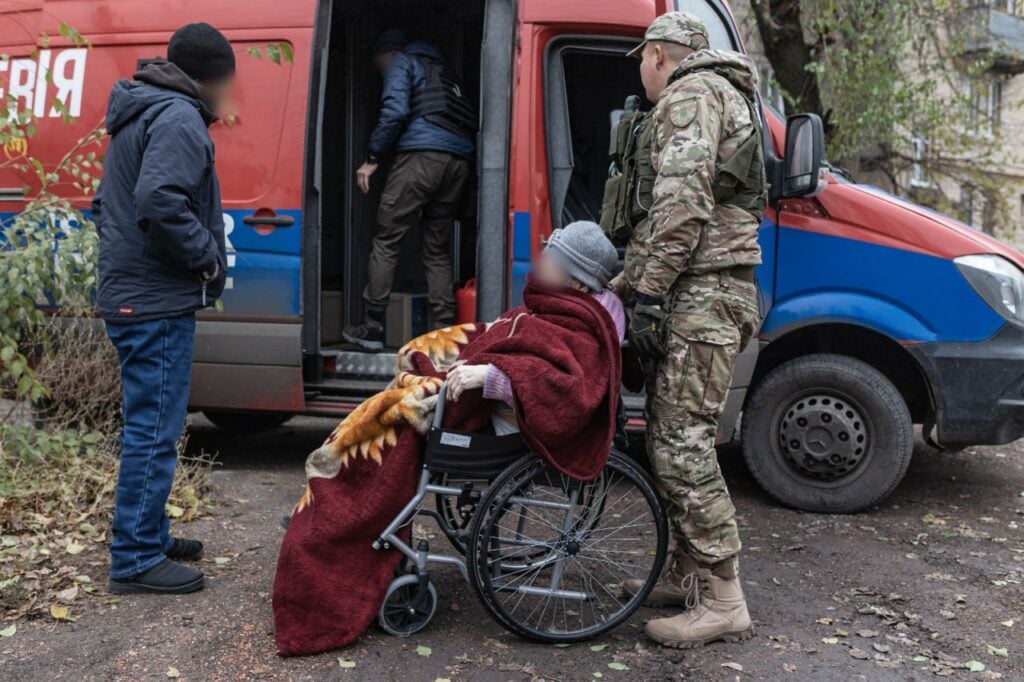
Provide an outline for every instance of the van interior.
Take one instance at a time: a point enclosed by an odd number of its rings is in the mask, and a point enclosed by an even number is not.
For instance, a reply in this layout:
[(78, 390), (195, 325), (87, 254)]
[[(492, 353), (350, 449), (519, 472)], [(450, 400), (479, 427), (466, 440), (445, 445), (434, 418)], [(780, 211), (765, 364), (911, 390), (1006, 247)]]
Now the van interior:
[[(482, 54), (485, 21), (487, 6), (495, 0), (354, 0), (329, 3), (329, 10), (320, 16), (329, 23), (320, 76), (320, 111), (316, 125), (320, 146), (312, 176), (319, 187), (320, 236), (318, 285), (320, 290), (318, 339), (307, 339), (307, 348), (318, 343), (321, 356), (335, 358), (337, 367), (328, 366), (325, 379), (377, 379), (385, 379), (394, 369), (392, 354), (364, 354), (345, 344), (340, 333), (346, 324), (360, 322), (363, 315), (362, 291), (366, 281), (368, 257), (376, 227), (376, 210), (388, 170), (386, 159), (372, 179), (370, 193), (364, 196), (355, 185), (355, 170), (366, 156), (368, 139), (377, 119), (382, 81), (373, 64), (371, 50), (375, 38), (386, 28), (402, 28), (410, 39), (433, 40), (443, 51), (450, 67), (474, 102), (489, 85), (480, 81), (494, 55)], [(624, 54), (636, 41), (575, 39), (568, 37), (551, 47), (546, 98), (553, 220), (556, 227), (580, 219), (598, 220), (604, 184), (607, 177), (610, 132), (628, 94), (642, 94), (637, 62)], [(386, 348), (392, 351), (410, 338), (427, 330), (426, 282), (420, 260), (420, 234), (414, 229), (406, 236), (389, 307)], [(459, 287), (477, 274), (477, 233), (486, 216), (478, 218), (476, 184), (472, 183), (452, 239), (455, 287)], [(481, 250), (480, 259), (506, 258), (505, 243)], [(507, 220), (507, 206), (495, 205), (499, 220)], [(486, 126), (489, 102), (484, 102), (480, 125)], [(490, 210), (490, 202), (481, 202), (480, 213)], [(491, 269), (487, 262), (480, 262), (481, 273)], [(495, 162), (480, 163), (476, 167), (495, 167)], [(488, 186), (480, 177), (481, 194)]]
[[(372, 178), (370, 194), (363, 195), (355, 185), (355, 170), (366, 156), (368, 140), (376, 122), (383, 79), (372, 64), (372, 45), (377, 36), (387, 28), (403, 28), (409, 40), (430, 40), (443, 50), (449, 66), (472, 101), (478, 102), (485, 0), (454, 3), (443, 0), (364, 0), (357, 2), (333, 3), (324, 82), (322, 127), (320, 272), (322, 299), (321, 345), (329, 347), (342, 345), (341, 331), (346, 324), (360, 322), (363, 315), (362, 291), (367, 277), (367, 263), (376, 227), (376, 211), (389, 168), (389, 159), (384, 159)], [(421, 240), (419, 230), (411, 230), (405, 240), (395, 278), (389, 323), (404, 318), (397, 313), (405, 310), (403, 333), (389, 329), (388, 346), (395, 347), (427, 328), (426, 282), (420, 259)], [(476, 256), (475, 182), (471, 184), (452, 238), (454, 279), (457, 287), (474, 277)]]

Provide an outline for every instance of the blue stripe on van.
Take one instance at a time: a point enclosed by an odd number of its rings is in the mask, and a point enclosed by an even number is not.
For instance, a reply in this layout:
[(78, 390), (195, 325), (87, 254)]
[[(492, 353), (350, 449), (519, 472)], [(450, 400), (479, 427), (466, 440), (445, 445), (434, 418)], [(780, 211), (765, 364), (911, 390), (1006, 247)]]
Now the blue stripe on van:
[(509, 307), (514, 307), (522, 304), (522, 292), (526, 284), (526, 278), (532, 267), (531, 238), (531, 221), (529, 212), (517, 212), (513, 214), (512, 245), (512, 261), (509, 297)]
[(762, 333), (771, 336), (810, 322), (844, 322), (869, 327), (901, 342), (975, 342), (988, 339), (1006, 322), (982, 300), (964, 278), (951, 260), (857, 240), (780, 226), (778, 230), (774, 304), (762, 326)]

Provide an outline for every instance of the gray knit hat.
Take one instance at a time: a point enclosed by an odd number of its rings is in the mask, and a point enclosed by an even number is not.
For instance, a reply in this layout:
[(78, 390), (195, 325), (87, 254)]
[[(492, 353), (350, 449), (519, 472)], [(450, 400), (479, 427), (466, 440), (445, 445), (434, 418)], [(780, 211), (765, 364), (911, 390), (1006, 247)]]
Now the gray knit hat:
[(570, 224), (564, 228), (555, 230), (546, 245), (545, 252), (559, 260), (570, 275), (593, 291), (598, 292), (605, 289), (618, 263), (618, 254), (616, 249), (598, 224), (588, 221), (579, 221)]

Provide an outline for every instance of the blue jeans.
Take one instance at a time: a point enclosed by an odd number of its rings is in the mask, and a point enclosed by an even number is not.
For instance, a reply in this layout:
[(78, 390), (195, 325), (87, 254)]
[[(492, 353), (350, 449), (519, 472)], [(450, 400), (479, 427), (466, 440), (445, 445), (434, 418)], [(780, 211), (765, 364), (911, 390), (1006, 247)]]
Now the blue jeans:
[(122, 388), (124, 425), (121, 440), (120, 466), (112, 528), (111, 563), (110, 578), (123, 579), (140, 574), (161, 562), (172, 543), (165, 506), (171, 490), (177, 458), (176, 444), (182, 432), (187, 414), (195, 330), (195, 314), (191, 313), (183, 316), (128, 324), (106, 324), (107, 333), (119, 356)]

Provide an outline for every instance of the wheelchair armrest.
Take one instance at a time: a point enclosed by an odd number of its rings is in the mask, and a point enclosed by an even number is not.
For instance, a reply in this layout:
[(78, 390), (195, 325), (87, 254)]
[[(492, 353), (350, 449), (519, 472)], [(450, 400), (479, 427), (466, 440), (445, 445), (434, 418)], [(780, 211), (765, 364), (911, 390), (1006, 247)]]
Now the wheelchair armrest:
[(442, 424), (445, 409), (447, 389), (447, 381), (443, 381), (439, 389), (438, 398), (436, 405), (434, 417), (432, 425), (434, 429), (440, 429)]

